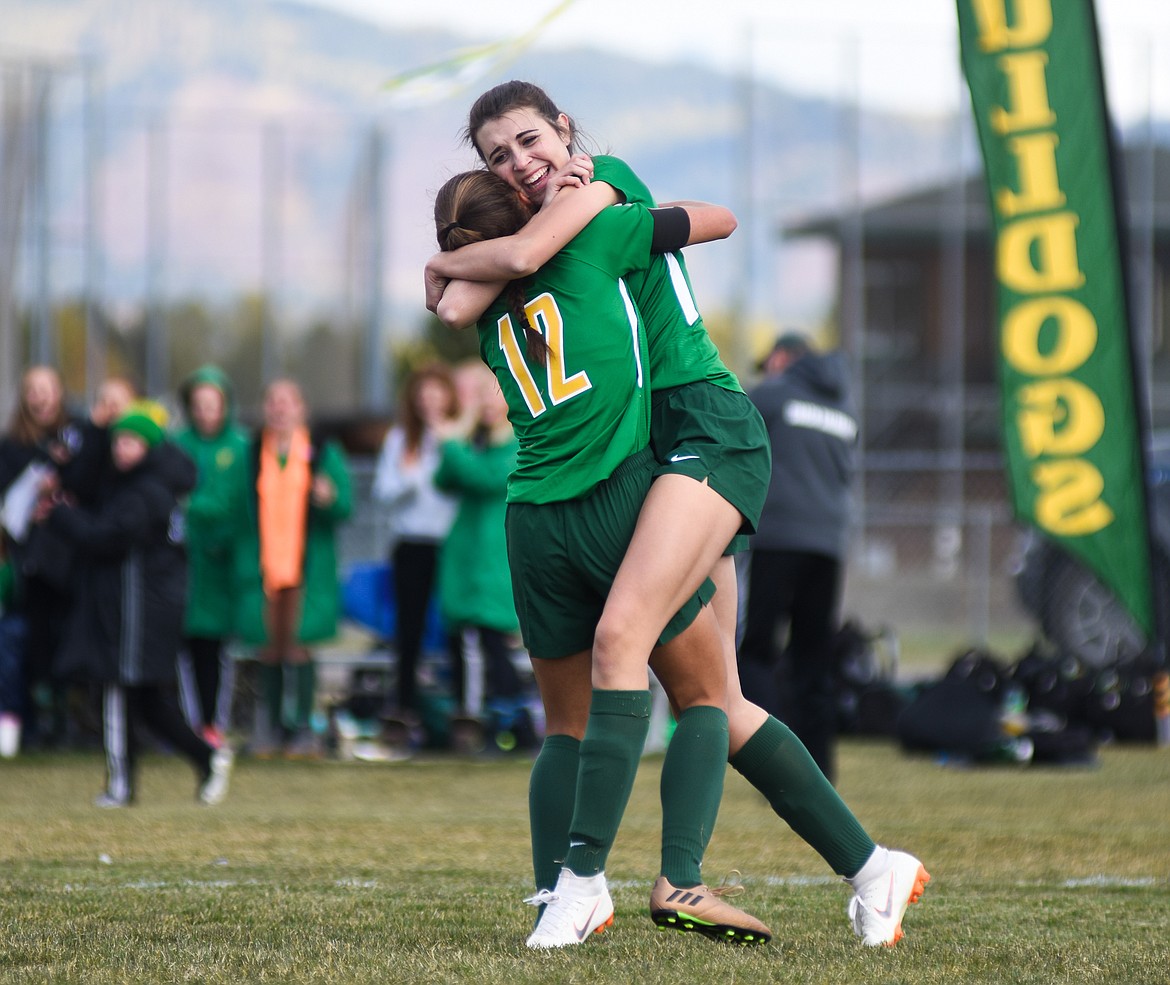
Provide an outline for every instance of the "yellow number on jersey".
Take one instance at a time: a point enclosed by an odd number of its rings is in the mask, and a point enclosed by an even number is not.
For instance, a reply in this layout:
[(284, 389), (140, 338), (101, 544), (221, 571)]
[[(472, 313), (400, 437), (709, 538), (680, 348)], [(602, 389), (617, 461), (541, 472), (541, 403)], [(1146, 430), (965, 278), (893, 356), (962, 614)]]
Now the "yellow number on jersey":
[[(546, 292), (526, 303), (525, 312), (531, 324), (544, 335), (549, 347), (548, 358), (546, 364), (547, 392), (554, 406), (558, 405), (590, 389), (592, 385), (586, 372), (582, 370), (569, 377), (566, 373), (564, 350), (564, 325), (555, 299)], [(537, 418), (547, 409), (544, 400), (528, 365), (524, 359), (511, 317), (506, 314), (498, 320), (499, 343), (510, 371), (532, 416)]]

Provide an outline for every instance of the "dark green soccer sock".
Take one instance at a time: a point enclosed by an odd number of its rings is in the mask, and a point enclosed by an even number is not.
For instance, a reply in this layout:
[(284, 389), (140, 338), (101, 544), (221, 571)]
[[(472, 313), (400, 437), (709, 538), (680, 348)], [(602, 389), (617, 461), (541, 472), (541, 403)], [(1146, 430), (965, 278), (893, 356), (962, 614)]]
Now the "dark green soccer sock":
[(282, 726), (284, 687), (283, 665), (279, 664), (272, 664), (262, 663), (260, 667), (261, 689), (264, 706), (267, 713), (269, 726), (274, 736), (278, 734)]
[(316, 664), (310, 660), (303, 663), (295, 665), (295, 680), (296, 692), (295, 715), (295, 729), (305, 729), (311, 725), (312, 716), (316, 694)]
[(799, 739), (782, 722), (771, 716), (731, 759), (731, 765), (765, 796), (775, 811), (802, 838), (819, 853), (837, 874), (847, 877), (855, 875), (873, 852), (875, 844), (824, 775)]
[(570, 827), (570, 845), (564, 865), (577, 875), (590, 876), (603, 871), (633, 785), (649, 725), (650, 694), (648, 690), (593, 690), (587, 730), (580, 747), (580, 762), (573, 817)]
[(568, 850), (569, 830), (573, 814), (579, 768), (580, 740), (564, 734), (555, 734), (545, 737), (530, 774), (529, 805), (533, 867), (536, 890), (552, 889), (555, 885)]
[(683, 711), (668, 745), (661, 773), (660, 792), (663, 817), (661, 871), (674, 887), (690, 888), (701, 884), (701, 863), (715, 824), (722, 796), (727, 763), (728, 743), (728, 721), (723, 709), (707, 706), (696, 706)]

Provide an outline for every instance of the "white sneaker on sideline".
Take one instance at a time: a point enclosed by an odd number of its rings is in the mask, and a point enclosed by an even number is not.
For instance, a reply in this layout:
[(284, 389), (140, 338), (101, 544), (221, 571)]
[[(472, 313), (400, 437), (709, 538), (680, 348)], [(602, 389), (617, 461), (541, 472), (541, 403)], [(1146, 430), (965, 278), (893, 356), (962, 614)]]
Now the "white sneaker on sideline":
[(855, 894), (849, 903), (847, 911), (855, 934), (863, 939), (865, 946), (893, 946), (903, 937), (902, 919), (909, 904), (918, 901), (931, 877), (920, 861), (910, 854), (891, 850), (889, 854), (889, 867), (855, 889)]
[(210, 772), (199, 788), (198, 799), (206, 805), (212, 806), (220, 804), (226, 796), (229, 786), (230, 776), (234, 761), (234, 755), (228, 747), (224, 746), (214, 751), (211, 758)]
[(0, 714), (0, 758), (9, 759), (14, 758), (20, 749), (21, 729), (21, 719), (17, 715), (6, 712)]
[(543, 890), (524, 902), (545, 907), (536, 927), (525, 943), (531, 949), (556, 948), (583, 943), (592, 933), (600, 933), (613, 924), (614, 908), (606, 883), (604, 873), (586, 877), (576, 875), (564, 867), (553, 890)]

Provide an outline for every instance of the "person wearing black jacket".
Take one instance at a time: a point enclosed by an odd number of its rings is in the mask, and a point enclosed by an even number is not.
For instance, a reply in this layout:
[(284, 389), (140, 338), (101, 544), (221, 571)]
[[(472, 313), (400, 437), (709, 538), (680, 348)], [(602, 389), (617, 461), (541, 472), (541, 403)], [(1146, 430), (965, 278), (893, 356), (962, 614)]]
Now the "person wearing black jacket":
[(141, 402), (132, 405), (112, 426), (111, 457), (114, 469), (89, 508), (72, 505), (60, 497), (44, 510), (44, 521), (73, 545), (78, 564), (75, 602), (69, 617), (58, 667), (61, 674), (95, 681), (103, 686), (103, 742), (107, 763), (107, 787), (94, 803), (101, 807), (123, 807), (134, 801), (137, 751), (133, 731), (136, 722), (145, 725), (193, 764), (199, 780), (197, 795), (204, 804), (219, 803), (226, 793), (233, 754), (225, 747), (217, 751), (191, 730), (179, 707), (176, 692), (176, 658), (180, 640), (186, 584), (186, 564), (179, 499), (195, 486), (195, 466), (179, 448), (164, 439), (165, 412), (156, 404)]
[[(30, 483), (37, 492), (58, 487), (60, 467), (74, 458), (82, 446), (84, 423), (69, 414), (59, 372), (49, 365), (32, 365), (21, 375), (20, 396), (5, 433), (0, 439), (0, 501), (7, 501), (4, 513), (4, 549), (12, 565), (15, 582), (12, 610), (19, 613), (27, 628), (20, 657), (24, 693), (18, 698), (25, 746), (57, 744), (65, 739), (67, 728), (67, 691), (52, 672), (61, 639), (62, 615), (71, 603), (67, 574), (71, 567), (65, 546), (48, 530), (27, 524), (27, 512), (13, 505), (16, 487)], [(33, 692), (49, 694), (43, 707), (33, 699)]]
[[(841, 352), (817, 353), (801, 333), (783, 334), (761, 366), (766, 378), (749, 394), (765, 421), (773, 451), (773, 469), (767, 497), (751, 547), (749, 582), (743, 640), (738, 651), (744, 692), (785, 721), (804, 744), (826, 777), (833, 781), (836, 704), (830, 642), (838, 619), (858, 424), (847, 392), (847, 368)], [(787, 627), (786, 663), (777, 694), (767, 694), (781, 660), (775, 644), (777, 628)]]

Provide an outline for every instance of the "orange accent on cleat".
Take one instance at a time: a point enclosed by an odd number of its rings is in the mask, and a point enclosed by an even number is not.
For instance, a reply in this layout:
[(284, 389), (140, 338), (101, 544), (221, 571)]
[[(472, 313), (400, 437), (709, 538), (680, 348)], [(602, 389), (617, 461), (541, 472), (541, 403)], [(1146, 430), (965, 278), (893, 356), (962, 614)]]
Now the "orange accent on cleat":
[[(924, 866), (920, 864), (918, 868), (908, 901), (908, 905), (916, 903), (920, 900), (931, 877)], [(883, 946), (892, 947), (900, 941), (904, 934), (900, 920), (895, 928), (892, 940), (885, 942)]]
[(861, 938), (866, 946), (892, 946), (903, 938), (902, 920), (908, 905), (919, 901), (931, 877), (919, 860), (905, 852), (890, 851), (888, 868), (868, 879), (864, 884), (855, 887), (855, 893), (847, 909), (855, 934)]

